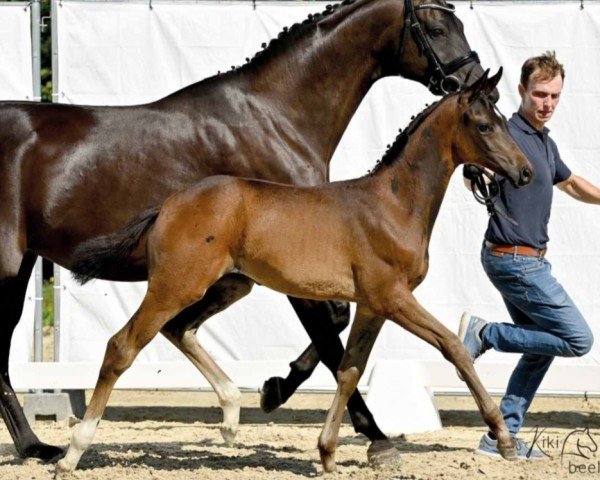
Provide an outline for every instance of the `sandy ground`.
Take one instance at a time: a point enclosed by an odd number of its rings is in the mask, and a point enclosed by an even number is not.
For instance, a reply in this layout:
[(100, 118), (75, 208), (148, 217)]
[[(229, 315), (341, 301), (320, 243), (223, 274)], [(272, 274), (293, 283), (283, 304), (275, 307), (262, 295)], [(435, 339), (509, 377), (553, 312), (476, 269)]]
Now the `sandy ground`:
[[(204, 392), (166, 392), (114, 391), (91, 448), (82, 458), (74, 477), (83, 480), (148, 480), (152, 479), (245, 480), (297, 479), (318, 477), (361, 480), (440, 479), (460, 480), (473, 478), (546, 480), (600, 477), (600, 398), (540, 397), (533, 402), (521, 437), (531, 442), (535, 435), (534, 427), (538, 427), (538, 444), (552, 458), (534, 462), (511, 462), (473, 454), (485, 429), (471, 397), (437, 396), (436, 400), (444, 428), (440, 431), (401, 436), (392, 439), (402, 455), (401, 463), (375, 468), (367, 464), (366, 453), (368, 442), (365, 437), (355, 434), (347, 418), (342, 426), (337, 454), (338, 473), (323, 475), (316, 446), (325, 416), (332, 400), (332, 394), (297, 394), (283, 407), (269, 415), (261, 412), (257, 393), (244, 393), (240, 429), (235, 447), (226, 446), (220, 436), (221, 413), (215, 394)], [(0, 480), (39, 480), (53, 478), (54, 465), (32, 459), (24, 460), (17, 457), (9, 434), (4, 424), (0, 421)], [(67, 447), (72, 429), (69, 422), (37, 421), (34, 429), (43, 441)], [(52, 330), (46, 327), (44, 359), (52, 359)], [(590, 429), (591, 437), (569, 433), (584, 426)], [(576, 455), (581, 451), (587, 458)]]
[[(444, 427), (439, 431), (394, 438), (394, 442), (402, 454), (402, 463), (373, 469), (366, 461), (367, 439), (355, 434), (347, 419), (342, 428), (337, 457), (339, 472), (323, 476), (316, 445), (324, 417), (332, 398), (331, 394), (297, 394), (281, 409), (269, 415), (263, 414), (258, 407), (258, 394), (244, 393), (241, 424), (237, 445), (228, 448), (221, 439), (218, 427), (221, 416), (213, 393), (115, 391), (92, 446), (82, 459), (75, 477), (81, 479), (143, 480), (150, 479), (295, 479), (317, 477), (364, 479), (464, 479), (468, 478), (527, 479), (591, 478), (599, 474), (600, 452), (595, 452), (600, 444), (600, 399), (566, 398), (537, 398), (528, 417), (528, 425), (546, 429), (537, 441), (552, 458), (545, 461), (529, 462), (511, 462), (475, 455), (473, 451), (485, 429), (470, 397), (436, 397)], [(0, 426), (0, 479), (52, 479), (54, 466), (37, 460), (17, 458), (7, 429)], [(59, 423), (38, 421), (34, 429), (45, 442), (67, 446), (72, 428), (67, 422)], [(562, 445), (570, 431), (589, 426), (593, 441), (588, 437), (578, 437), (588, 458), (572, 455), (559, 456)], [(575, 437), (567, 442), (566, 452), (577, 453)], [(532, 440), (534, 433), (528, 430), (522, 434), (525, 439)]]

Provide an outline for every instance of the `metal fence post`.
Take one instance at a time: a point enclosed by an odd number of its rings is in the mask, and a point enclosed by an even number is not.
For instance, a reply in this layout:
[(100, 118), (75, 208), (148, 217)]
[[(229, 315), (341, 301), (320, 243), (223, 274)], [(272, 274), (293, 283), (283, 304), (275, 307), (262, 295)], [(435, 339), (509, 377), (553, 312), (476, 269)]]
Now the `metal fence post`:
[[(32, 48), (32, 68), (33, 90), (34, 95), (33, 100), (39, 102), (41, 101), (41, 62), (40, 5), (39, 0), (33, 0), (31, 6), (31, 26)], [(39, 256), (36, 262), (34, 271), (35, 287), (35, 304), (34, 327), (34, 362), (43, 362), (43, 281), (42, 260)]]
[(62, 288), (60, 266), (55, 264), (53, 265), (54, 274), (54, 343), (54, 362), (60, 362), (60, 349), (61, 319), (60, 310), (61, 288)]
[[(54, 353), (53, 360), (57, 363), (60, 359), (61, 310), (60, 309), (61, 293), (62, 283), (61, 285), (60, 266), (53, 264), (54, 286)], [(58, 4), (57, 0), (51, 0), (51, 31), (52, 53), (52, 103), (58, 102), (59, 87), (58, 74), (58, 41), (57, 18), (57, 10)]]

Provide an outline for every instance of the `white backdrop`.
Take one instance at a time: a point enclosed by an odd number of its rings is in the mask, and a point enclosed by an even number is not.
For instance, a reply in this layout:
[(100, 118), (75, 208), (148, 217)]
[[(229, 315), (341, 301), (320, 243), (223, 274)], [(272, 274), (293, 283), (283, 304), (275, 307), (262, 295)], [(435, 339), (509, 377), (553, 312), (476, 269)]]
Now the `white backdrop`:
[[(255, 11), (249, 3), (154, 3), (151, 11), (146, 3), (88, 3), (63, 0), (58, 12), (59, 102), (112, 105), (153, 101), (183, 86), (242, 62), (285, 26), (323, 9), (326, 3), (258, 3)], [(600, 185), (600, 136), (596, 135), (595, 118), (600, 106), (600, 87), (597, 80), (600, 69), (600, 5), (587, 3), (582, 11), (577, 3), (476, 3), (474, 10), (464, 3), (457, 4), (457, 15), (462, 19), (470, 46), (478, 51), (483, 65), (495, 71), (502, 64), (505, 73), (499, 87), (501, 93), (500, 108), (507, 116), (518, 107), (517, 84), (523, 59), (553, 48), (568, 72), (561, 104), (550, 126), (562, 156), (573, 171)], [(479, 265), (479, 251), (487, 219), (484, 208), (474, 202), (455, 173), (432, 236), (429, 275), (415, 293), (424, 306), (452, 330), (456, 330), (461, 312), (466, 308), (492, 321), (509, 321), (504, 306)], [(202, 345), (218, 360), (292, 360), (309, 342), (284, 296), (256, 286), (252, 294), (205, 324), (199, 334)], [(397, 78), (378, 81), (360, 107), (335, 154), (332, 164), (332, 179), (344, 179), (361, 175), (377, 161), (397, 130), (434, 98), (420, 85)], [(600, 286), (600, 259), (598, 209), (577, 203), (556, 190), (550, 230), (550, 258), (556, 275), (582, 310), (596, 335), (600, 339), (600, 298), (596, 294)], [(107, 339), (123, 325), (139, 304), (145, 284), (121, 284), (95, 281), (83, 288), (75, 284), (63, 270), (61, 361), (101, 361)], [(373, 358), (442, 359), (437, 351), (393, 325), (386, 325), (375, 347)], [(139, 361), (175, 360), (183, 357), (163, 339), (157, 339), (142, 352)], [(600, 341), (589, 355), (581, 359), (560, 359), (556, 362), (574, 366), (600, 363)], [(516, 361), (518, 357), (492, 352), (481, 362)], [(265, 376), (282, 372), (265, 372)]]
[[(31, 100), (33, 96), (32, 67), (31, 18), (31, 11), (26, 2), (12, 3), (0, 2), (0, 100)], [(23, 314), (21, 319), (13, 335), (10, 357), (10, 362), (26, 362), (32, 359), (34, 307), (34, 300), (35, 290), (32, 276), (28, 286)]]
[(0, 100), (33, 100), (32, 67), (31, 17), (31, 9), (27, 8), (27, 2), (16, 3), (0, 2)]

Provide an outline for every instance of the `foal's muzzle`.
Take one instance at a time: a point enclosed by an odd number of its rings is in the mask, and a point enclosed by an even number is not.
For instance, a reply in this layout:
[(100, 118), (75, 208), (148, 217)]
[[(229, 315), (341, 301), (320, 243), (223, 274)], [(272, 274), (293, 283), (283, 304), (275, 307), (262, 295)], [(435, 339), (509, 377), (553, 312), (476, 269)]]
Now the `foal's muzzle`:
[(519, 179), (518, 184), (520, 186), (524, 186), (530, 183), (533, 177), (533, 173), (531, 169), (528, 167), (523, 167), (523, 169), (521, 170)]

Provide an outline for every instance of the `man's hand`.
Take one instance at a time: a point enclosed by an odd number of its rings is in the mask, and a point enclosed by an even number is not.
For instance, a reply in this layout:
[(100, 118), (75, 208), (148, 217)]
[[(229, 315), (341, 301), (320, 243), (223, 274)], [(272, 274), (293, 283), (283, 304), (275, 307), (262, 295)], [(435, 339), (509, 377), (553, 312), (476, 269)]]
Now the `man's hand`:
[[(473, 182), (478, 176), (484, 172), (484, 169), (475, 165), (471, 164), (463, 164), (463, 181), (465, 186), (469, 191), (473, 190), (474, 183)], [(484, 181), (486, 185), (490, 183), (490, 179), (484, 175)], [(490, 174), (494, 174), (490, 170), (486, 169)]]
[(475, 165), (471, 164), (464, 164), (463, 167), (463, 177), (468, 180), (473, 180), (481, 174), (483, 170), (479, 167)]

